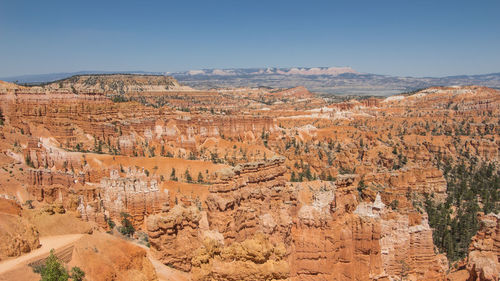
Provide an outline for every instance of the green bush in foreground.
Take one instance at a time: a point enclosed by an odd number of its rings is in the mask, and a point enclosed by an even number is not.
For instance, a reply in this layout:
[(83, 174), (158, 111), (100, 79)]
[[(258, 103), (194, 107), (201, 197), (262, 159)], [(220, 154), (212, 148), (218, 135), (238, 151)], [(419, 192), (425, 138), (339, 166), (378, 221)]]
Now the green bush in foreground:
[(41, 281), (67, 281), (70, 277), (74, 281), (82, 281), (85, 275), (84, 271), (77, 267), (73, 267), (71, 270), (71, 276), (68, 272), (64, 266), (54, 254), (54, 249), (51, 249), (49, 257), (45, 260), (45, 264), (40, 265), (35, 267), (33, 271), (41, 275)]

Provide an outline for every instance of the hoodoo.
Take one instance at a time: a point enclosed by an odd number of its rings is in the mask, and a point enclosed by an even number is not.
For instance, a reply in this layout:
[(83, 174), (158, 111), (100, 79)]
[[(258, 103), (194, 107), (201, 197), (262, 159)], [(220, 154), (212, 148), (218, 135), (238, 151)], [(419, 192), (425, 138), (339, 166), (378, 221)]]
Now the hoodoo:
[[(39, 86), (23, 86), (1, 83), (0, 204), (2, 246), (0, 258), (15, 261), (26, 255), (38, 255), (36, 264), (42, 263), (49, 253), (43, 244), (59, 234), (54, 253), (65, 264), (81, 268), (91, 280), (101, 280), (102, 275), (117, 280), (160, 280), (166, 275), (189, 280), (496, 280), (498, 276), (498, 183), (500, 94), (497, 90), (476, 86), (428, 88), (411, 94), (369, 99), (354, 98), (334, 103), (301, 87), (286, 89), (259, 88), (198, 90), (186, 88), (169, 76), (121, 75), (82, 75)], [(0, 274), (6, 278), (24, 270), (27, 262)], [(101, 275), (97, 265), (105, 266)], [(116, 272), (115, 265), (125, 270)]]

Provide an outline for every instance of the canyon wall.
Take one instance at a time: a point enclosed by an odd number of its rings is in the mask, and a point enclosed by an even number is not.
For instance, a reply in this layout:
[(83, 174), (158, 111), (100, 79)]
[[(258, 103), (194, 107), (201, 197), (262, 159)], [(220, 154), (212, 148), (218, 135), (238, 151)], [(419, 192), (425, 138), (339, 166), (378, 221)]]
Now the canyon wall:
[(500, 216), (497, 214), (480, 215), (480, 229), (473, 238), (469, 248), (469, 252), (467, 260), (467, 269), (470, 274), (469, 280), (474, 281), (488, 281), (499, 280), (500, 276)]
[[(282, 179), (285, 171), (283, 158), (274, 158), (265, 162), (244, 164), (222, 172), (221, 182), (210, 187), (210, 193), (205, 202), (206, 211), (196, 206), (177, 207), (148, 219), (148, 232), (154, 254), (166, 264), (185, 271), (190, 271), (201, 280), (215, 276), (225, 281), (224, 264), (228, 262), (228, 249), (239, 248), (239, 256), (233, 258), (244, 263), (249, 261), (244, 258), (246, 243), (258, 243), (257, 252), (265, 256), (260, 262), (251, 261), (260, 265), (274, 263), (276, 272), (261, 273), (267, 276), (278, 276), (295, 280), (392, 280), (401, 276), (410, 276), (419, 280), (444, 279), (447, 263), (445, 257), (435, 253), (432, 238), (432, 232), (428, 225), (426, 215), (408, 207), (400, 210), (391, 210), (378, 193), (373, 200), (360, 198), (355, 176), (340, 176), (335, 183), (320, 181), (291, 184)], [(243, 271), (236, 274), (244, 280), (255, 280), (246, 277)], [(278, 256), (272, 249), (283, 249)]]

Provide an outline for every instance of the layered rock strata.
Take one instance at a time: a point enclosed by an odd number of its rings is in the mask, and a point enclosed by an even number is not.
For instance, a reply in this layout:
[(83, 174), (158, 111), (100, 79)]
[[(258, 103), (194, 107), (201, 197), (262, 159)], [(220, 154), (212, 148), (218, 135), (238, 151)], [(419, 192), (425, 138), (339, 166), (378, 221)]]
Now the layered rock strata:
[(469, 280), (474, 281), (488, 281), (499, 280), (500, 276), (500, 215), (491, 213), (493, 214), (481, 215), (480, 220), (481, 228), (473, 238), (469, 248), (469, 252), (467, 262), (467, 268), (470, 275)]
[[(206, 212), (195, 206), (185, 207), (177, 206), (167, 212), (148, 218), (148, 229), (152, 249), (161, 261), (184, 271), (191, 271), (198, 280), (221, 279), (229, 278), (227, 251), (234, 248), (240, 249), (238, 253), (244, 256), (244, 244), (256, 239), (270, 247), (286, 249), (278, 256), (258, 262), (239, 257), (230, 257), (239, 261), (242, 268), (251, 270), (234, 273), (244, 280), (252, 280), (247, 273), (261, 267), (264, 280), (287, 278), (295, 280), (391, 280), (405, 276), (421, 280), (434, 280), (444, 278), (447, 265), (445, 257), (435, 253), (431, 232), (426, 216), (408, 207), (399, 211), (387, 207), (388, 203), (378, 193), (373, 201), (369, 199), (360, 200), (356, 176), (340, 176), (335, 183), (322, 181), (288, 184), (283, 180), (284, 162), (282, 158), (275, 158), (265, 162), (245, 164), (222, 172), (221, 182), (210, 187), (210, 193), (206, 200)], [(270, 263), (276, 263), (272, 272), (264, 270)], [(259, 248), (270, 257), (274, 252)]]

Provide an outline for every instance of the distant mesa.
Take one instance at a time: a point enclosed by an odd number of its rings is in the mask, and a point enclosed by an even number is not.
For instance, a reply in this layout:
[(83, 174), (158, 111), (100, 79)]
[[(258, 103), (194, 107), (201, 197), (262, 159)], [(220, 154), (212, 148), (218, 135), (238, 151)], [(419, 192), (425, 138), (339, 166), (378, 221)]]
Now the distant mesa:
[(330, 67), (328, 68), (291, 68), (290, 70), (286, 71), (277, 70), (276, 72), (280, 74), (291, 75), (330, 75), (334, 76), (345, 73), (359, 73), (349, 67)]
[(145, 72), (141, 71), (125, 72), (94, 72), (86, 71), (71, 73), (58, 73), (38, 75), (29, 75), (1, 78), (0, 80), (16, 83), (22, 85), (26, 84), (30, 85), (57, 81), (76, 75), (107, 74), (114, 74), (118, 73), (140, 75), (157, 75), (162, 76), (166, 74), (176, 79), (178, 83), (199, 90), (205, 90), (217, 88), (256, 88), (260, 87), (280, 89), (304, 86), (312, 92), (325, 94), (367, 96), (387, 96), (404, 92), (411, 92), (416, 90), (435, 86), (474, 85), (500, 89), (500, 73), (438, 77), (406, 77), (374, 74), (358, 72), (350, 67), (302, 67), (280, 68), (273, 67), (261, 68), (202, 69), (176, 72)]
[(271, 74), (286, 75), (303, 75), (307, 76), (312, 75), (327, 75), (334, 76), (339, 75), (345, 73), (358, 73), (350, 67), (315, 67), (311, 68), (299, 67), (294, 67), (290, 68), (276, 68), (254, 69), (214, 69), (196, 70), (192, 70), (185, 72), (172, 73), (175, 75), (183, 75), (181, 74), (193, 76), (199, 75), (214, 76), (234, 76), (247, 74), (252, 75), (267, 75)]
[(266, 87), (271, 88), (291, 88), (299, 86), (306, 86), (310, 91), (320, 93), (342, 95), (377, 96), (386, 96), (436, 86), (469, 85), (476, 85), (494, 88), (500, 88), (500, 73), (496, 73), (477, 75), (468, 75), (441, 77), (402, 77), (358, 72), (350, 67), (302, 67), (280, 68), (270, 67), (266, 68), (245, 68), (189, 70), (191, 71), (169, 73), (181, 83), (197, 89), (204, 90), (214, 88)]
[(29, 87), (7, 82), (0, 82), (0, 93), (7, 93), (12, 92), (21, 93), (39, 93), (64, 94), (68, 93), (79, 94), (85, 93), (100, 94), (122, 94), (148, 92), (183, 91), (193, 89), (189, 87), (180, 85), (177, 80), (170, 76), (162, 75), (130, 74), (85, 74), (83, 75), (77, 75), (67, 78), (47, 83), (43, 83)]

